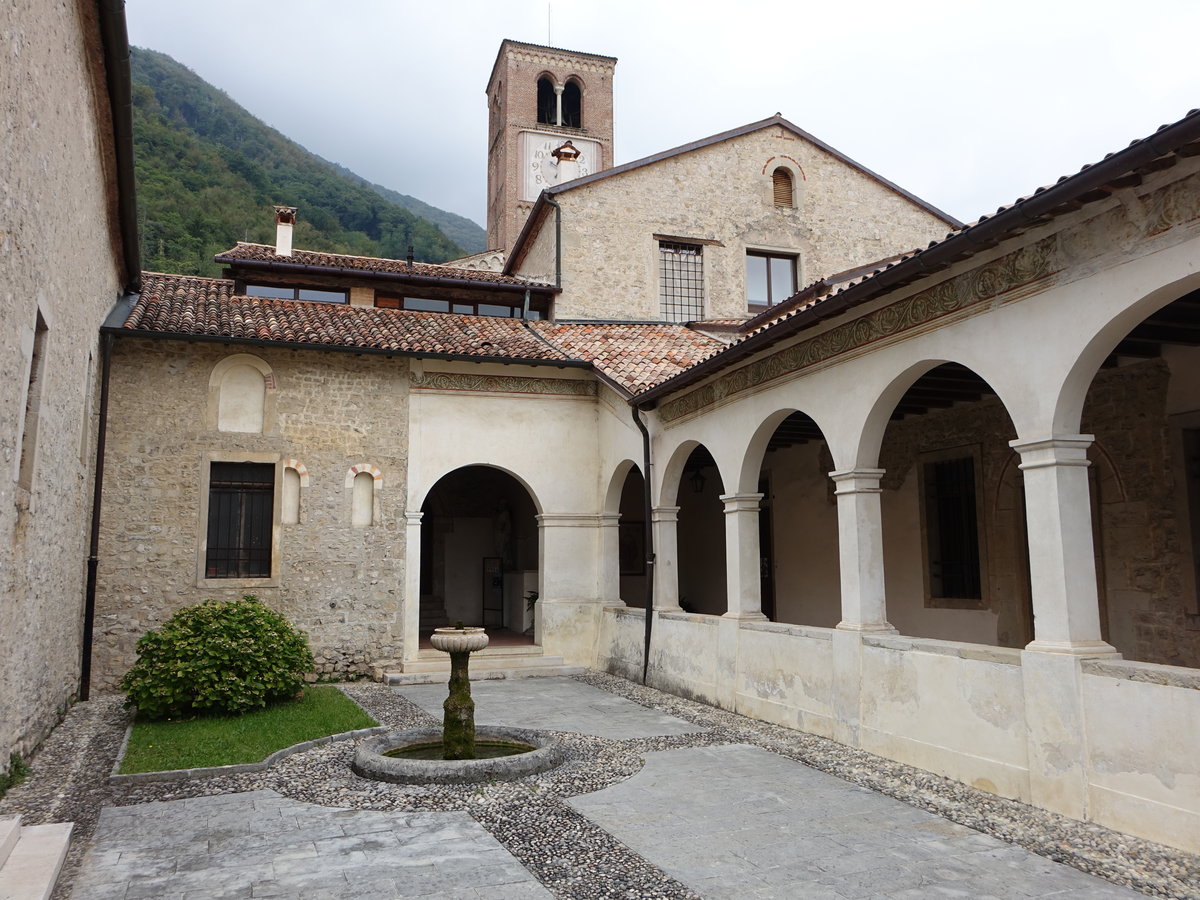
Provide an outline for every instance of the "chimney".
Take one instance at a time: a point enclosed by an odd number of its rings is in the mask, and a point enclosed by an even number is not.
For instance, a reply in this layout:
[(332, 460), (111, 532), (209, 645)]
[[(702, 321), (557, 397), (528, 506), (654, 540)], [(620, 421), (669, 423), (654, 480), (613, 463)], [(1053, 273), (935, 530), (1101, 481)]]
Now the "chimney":
[(293, 227), (296, 220), (297, 207), (274, 205), (277, 230), (276, 235), (276, 247), (275, 251), (277, 255), (290, 257), (292, 252)]
[(561, 184), (580, 177), (579, 157), (581, 156), (581, 151), (574, 147), (569, 139), (550, 153), (558, 162), (557, 183)]

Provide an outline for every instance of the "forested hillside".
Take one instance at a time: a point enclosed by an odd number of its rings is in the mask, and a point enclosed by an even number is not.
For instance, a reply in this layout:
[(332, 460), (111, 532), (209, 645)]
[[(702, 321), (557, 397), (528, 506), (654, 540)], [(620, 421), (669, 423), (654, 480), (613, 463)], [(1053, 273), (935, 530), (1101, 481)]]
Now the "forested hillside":
[(143, 266), (149, 270), (208, 275), (220, 274), (211, 257), (239, 240), (274, 243), (272, 203), (301, 207), (294, 242), (296, 247), (371, 256), (405, 257), (411, 244), (417, 261), (441, 262), (482, 248), (482, 237), (469, 249), (458, 245), (435, 225), (382, 195), (361, 178), (316, 156), (255, 118), (224, 94), (166, 55), (134, 47), (132, 54), (135, 158)]

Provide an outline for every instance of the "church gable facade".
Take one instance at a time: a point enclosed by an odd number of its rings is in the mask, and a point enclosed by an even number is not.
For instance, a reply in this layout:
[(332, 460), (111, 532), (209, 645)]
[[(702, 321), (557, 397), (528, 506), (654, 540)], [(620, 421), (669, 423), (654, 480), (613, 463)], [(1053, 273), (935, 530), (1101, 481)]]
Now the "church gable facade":
[(938, 240), (961, 224), (777, 116), (630, 164), (546, 188), (510, 254), (506, 271), (546, 282), (561, 278), (557, 314), (564, 319), (624, 319), (680, 322), (745, 318), (777, 304), (818, 278), (858, 267)]

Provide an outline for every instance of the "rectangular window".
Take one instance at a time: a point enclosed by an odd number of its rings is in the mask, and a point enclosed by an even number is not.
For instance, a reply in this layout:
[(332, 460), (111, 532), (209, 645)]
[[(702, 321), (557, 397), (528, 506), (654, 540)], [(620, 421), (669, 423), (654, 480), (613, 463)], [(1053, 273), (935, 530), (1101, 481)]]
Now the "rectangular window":
[(210, 472), (205, 578), (266, 578), (271, 576), (271, 567), (275, 464), (212, 462)]
[(315, 302), (340, 303), (344, 304), (349, 302), (348, 292), (344, 290), (339, 290), (322, 287), (291, 285), (247, 284), (245, 288), (245, 295), (249, 297), (256, 297), (276, 299), (299, 300)]
[[(417, 311), (447, 313), (489, 317), (522, 318), (523, 307), (492, 303), (411, 297), (377, 294), (373, 305), (379, 308), (400, 309)], [(530, 310), (530, 319), (539, 319), (543, 316), (538, 310)]]
[(702, 245), (669, 241), (660, 241), (660, 302), (662, 318), (670, 322), (684, 322), (702, 320), (704, 315), (704, 291)]
[(746, 270), (747, 301), (749, 306), (758, 307), (775, 305), (793, 295), (797, 291), (796, 259), (794, 255), (768, 253), (761, 251), (747, 251)]
[(972, 456), (924, 462), (922, 473), (928, 581), (931, 605), (953, 608), (979, 608), (982, 601), (982, 588), (975, 460)]

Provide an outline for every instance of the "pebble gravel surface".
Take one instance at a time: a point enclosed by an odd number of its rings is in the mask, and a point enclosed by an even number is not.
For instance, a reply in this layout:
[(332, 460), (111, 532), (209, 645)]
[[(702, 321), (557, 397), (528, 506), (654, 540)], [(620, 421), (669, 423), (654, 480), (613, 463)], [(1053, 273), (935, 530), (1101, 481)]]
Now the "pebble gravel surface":
[[(566, 798), (596, 791), (637, 774), (647, 753), (668, 749), (729, 744), (749, 744), (903, 801), (1060, 862), (1152, 896), (1200, 900), (1200, 857), (1086, 823), (1081, 823), (811, 735), (739, 716), (604, 674), (588, 672), (575, 679), (705, 729), (689, 734), (620, 740), (557, 732), (567, 748), (567, 762), (556, 770), (509, 783), (478, 785), (394, 785), (360, 779), (348, 768), (357, 741), (334, 742), (287, 757), (265, 771), (174, 782), (115, 786), (107, 783), (130, 717), (117, 698), (103, 698), (75, 706), (33, 759), (31, 777), (0, 800), (0, 814), (21, 813), (26, 824), (74, 820), (77, 835), (53, 898), (66, 900), (102, 807), (269, 789), (289, 798), (330, 807), (406, 811), (466, 810), (556, 896), (565, 900), (693, 900), (699, 896), (567, 806)], [(345, 684), (342, 689), (381, 723), (396, 728), (427, 726), (435, 720), (392, 689), (375, 683)]]

